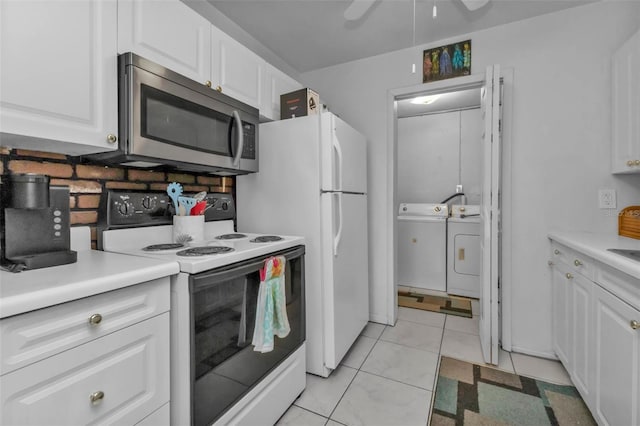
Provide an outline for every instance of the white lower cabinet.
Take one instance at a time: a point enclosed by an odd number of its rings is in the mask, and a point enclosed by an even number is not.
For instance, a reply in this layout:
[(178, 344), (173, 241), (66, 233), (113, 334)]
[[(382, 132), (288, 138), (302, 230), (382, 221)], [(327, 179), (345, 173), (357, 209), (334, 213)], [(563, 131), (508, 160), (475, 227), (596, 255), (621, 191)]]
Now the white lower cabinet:
[[(619, 286), (603, 289), (612, 285), (612, 281), (605, 281), (601, 278), (612, 276), (609, 267), (600, 264), (596, 261), (578, 253), (579, 258), (570, 263), (560, 257), (571, 250), (552, 242), (552, 281), (553, 343), (554, 349), (598, 424), (612, 426), (640, 424), (640, 311), (621, 299), (616, 293), (640, 284), (640, 280), (620, 273), (615, 274)], [(589, 270), (589, 279), (581, 274)], [(625, 277), (625, 284), (620, 277)]]
[(595, 373), (593, 415), (599, 423), (605, 425), (640, 425), (640, 312), (607, 291), (596, 285), (594, 295), (594, 312), (595, 326), (593, 332), (594, 338), (595, 356), (593, 368)]
[(588, 351), (590, 328), (590, 303), (589, 296), (593, 283), (578, 273), (568, 265), (559, 262), (553, 264), (552, 272), (553, 282), (552, 288), (553, 336), (553, 343), (555, 352), (571, 376), (575, 386), (579, 389), (584, 399), (588, 399), (589, 395), (590, 373), (588, 367), (590, 355)]
[[(46, 342), (58, 351), (45, 358), (27, 357), (28, 364), (0, 376), (0, 424), (13, 425), (55, 425), (114, 424), (131, 425), (151, 419), (154, 424), (169, 424), (168, 406), (170, 395), (169, 287), (168, 278), (154, 281), (157, 286), (150, 300), (148, 312), (154, 316), (139, 315), (145, 310), (137, 309), (145, 304), (133, 303), (129, 322), (117, 309), (115, 316), (109, 315), (106, 308), (124, 303), (123, 296), (132, 296), (135, 286), (41, 310), (15, 316), (1, 321), (0, 326), (10, 320), (15, 323), (21, 319), (31, 325), (31, 316), (46, 312), (51, 314), (46, 318), (38, 317), (41, 323), (40, 330), (30, 325), (27, 329), (38, 332), (36, 340), (25, 340), (26, 347), (34, 344), (37, 353), (42, 353), (41, 345)], [(79, 327), (70, 326), (76, 332), (67, 332), (54, 326), (59, 323), (69, 324), (68, 313), (77, 308), (80, 316), (90, 323), (83, 311), (87, 309), (87, 301), (95, 301), (95, 307), (105, 313), (104, 321), (108, 324), (111, 317), (116, 322), (121, 322), (121, 327), (105, 335), (97, 332), (94, 339), (87, 341), (84, 331)], [(67, 350), (67, 345), (59, 345), (56, 339), (77, 343)], [(12, 336), (2, 335), (3, 343)], [(73, 334), (79, 334), (83, 338), (73, 339)], [(30, 352), (24, 348), (17, 355)]]

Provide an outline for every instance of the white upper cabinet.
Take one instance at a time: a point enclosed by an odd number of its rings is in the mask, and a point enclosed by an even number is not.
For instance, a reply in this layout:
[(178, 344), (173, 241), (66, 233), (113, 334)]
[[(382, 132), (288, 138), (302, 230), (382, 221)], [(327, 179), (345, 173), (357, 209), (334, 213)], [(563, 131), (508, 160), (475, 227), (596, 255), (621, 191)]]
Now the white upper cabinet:
[(66, 0), (46, 1), (1, 0), (0, 5), (0, 62), (2, 66), (0, 81), (0, 145), (58, 152), (73, 155), (112, 150), (117, 147), (117, 5), (115, 0), (89, 1)]
[(262, 81), (265, 65), (265, 61), (246, 47), (239, 43), (222, 31), (212, 25), (211, 30), (211, 79), (213, 88), (227, 95), (256, 108), (260, 108), (262, 95)]
[(132, 52), (192, 79), (204, 83), (210, 79), (211, 53), (211, 24), (207, 20), (178, 0), (151, 1), (147, 0), (118, 0), (118, 53)]
[(615, 53), (613, 57), (612, 82), (612, 173), (640, 173), (640, 77), (640, 32), (638, 32), (619, 49)]
[(273, 66), (267, 63), (265, 67), (263, 88), (262, 101), (260, 107), (260, 114), (264, 117), (271, 120), (280, 120), (280, 95), (287, 93), (303, 88), (301, 84)]

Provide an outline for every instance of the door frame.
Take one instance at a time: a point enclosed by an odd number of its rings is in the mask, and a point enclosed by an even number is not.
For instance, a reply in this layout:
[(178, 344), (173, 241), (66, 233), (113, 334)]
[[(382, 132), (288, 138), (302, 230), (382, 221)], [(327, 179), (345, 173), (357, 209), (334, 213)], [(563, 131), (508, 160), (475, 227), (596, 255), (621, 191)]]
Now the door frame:
[[(397, 100), (414, 96), (434, 94), (481, 87), (485, 80), (484, 68), (482, 73), (424, 84), (392, 89), (387, 91), (387, 211), (386, 235), (387, 239), (387, 286), (386, 303), (387, 324), (392, 325), (396, 323), (398, 315), (397, 288), (397, 210), (398, 201), (397, 196)], [(503, 83), (502, 110), (502, 226), (502, 254), (499, 315), (499, 332), (502, 348), (511, 352), (512, 341), (511, 326), (512, 288), (512, 259), (511, 255), (512, 247), (512, 184), (511, 180), (512, 148), (511, 130), (512, 126), (513, 90), (514, 72), (512, 68), (501, 69)]]

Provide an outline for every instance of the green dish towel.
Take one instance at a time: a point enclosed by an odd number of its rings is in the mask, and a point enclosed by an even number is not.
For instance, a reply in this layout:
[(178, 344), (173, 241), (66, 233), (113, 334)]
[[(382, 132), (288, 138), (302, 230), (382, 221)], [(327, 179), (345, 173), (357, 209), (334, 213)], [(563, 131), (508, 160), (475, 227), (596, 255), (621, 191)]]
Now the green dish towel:
[(254, 329), (252, 344), (254, 345), (254, 350), (263, 353), (272, 351), (274, 347), (274, 334), (283, 339), (289, 334), (290, 330), (286, 309), (285, 278), (285, 270), (286, 260), (284, 256), (270, 257), (266, 260), (264, 268), (260, 270), (260, 284), (258, 296), (256, 318)]

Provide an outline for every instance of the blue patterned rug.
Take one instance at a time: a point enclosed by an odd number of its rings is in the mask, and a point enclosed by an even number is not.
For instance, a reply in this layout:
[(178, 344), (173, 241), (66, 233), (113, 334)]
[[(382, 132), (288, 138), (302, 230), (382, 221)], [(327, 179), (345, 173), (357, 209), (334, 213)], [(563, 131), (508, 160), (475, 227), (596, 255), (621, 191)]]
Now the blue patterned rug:
[(597, 425), (575, 387), (554, 384), (442, 356), (439, 368), (435, 398), (432, 410), (430, 424), (434, 426), (518, 425)]

